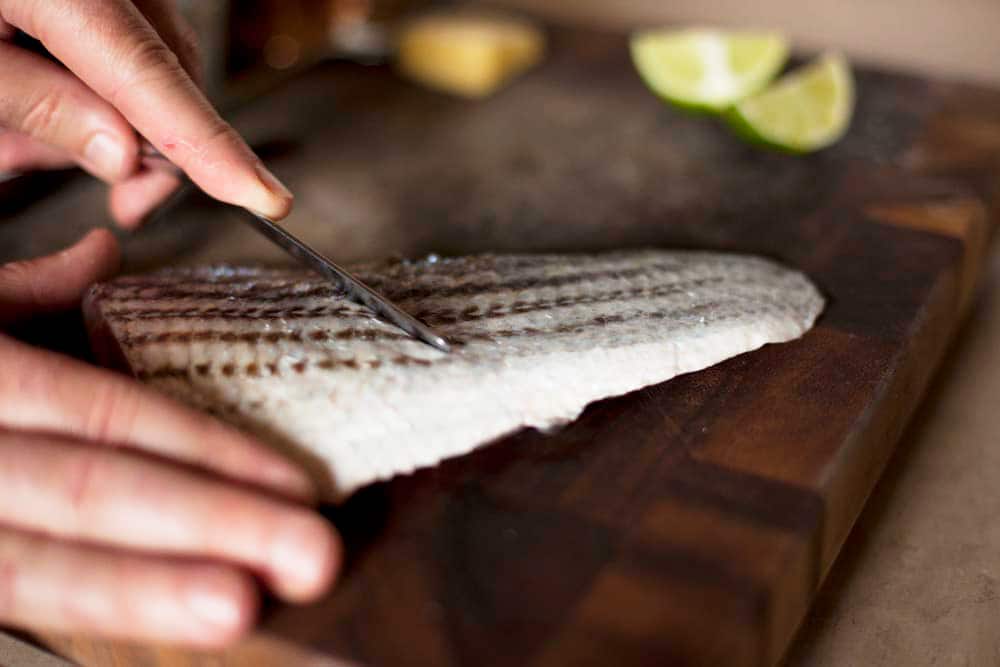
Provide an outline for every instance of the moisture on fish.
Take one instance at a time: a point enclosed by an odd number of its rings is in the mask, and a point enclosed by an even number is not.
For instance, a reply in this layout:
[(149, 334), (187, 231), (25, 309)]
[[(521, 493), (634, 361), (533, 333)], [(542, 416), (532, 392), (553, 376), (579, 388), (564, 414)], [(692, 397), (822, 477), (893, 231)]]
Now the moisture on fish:
[(306, 271), (222, 267), (168, 271), (124, 278), (93, 288), (85, 305), (95, 346), (109, 362), (116, 358), (140, 379), (181, 400), (225, 418), (282, 447), (310, 467), (329, 499), (340, 499), (366, 484), (415, 470), (464, 453), (522, 427), (550, 428), (576, 418), (588, 403), (696, 371), (761, 346), (796, 339), (811, 327), (823, 306), (822, 297), (805, 276), (764, 259), (718, 253), (643, 251), (589, 255), (479, 256), (411, 262), (397, 261), (353, 267), (362, 279), (441, 332), (454, 346), (448, 355), (408, 337)]

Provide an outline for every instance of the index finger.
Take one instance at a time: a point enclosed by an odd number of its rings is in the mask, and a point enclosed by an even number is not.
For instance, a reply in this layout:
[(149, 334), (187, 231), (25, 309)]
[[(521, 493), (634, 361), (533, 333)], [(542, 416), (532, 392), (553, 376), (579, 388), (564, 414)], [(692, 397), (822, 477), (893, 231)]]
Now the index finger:
[(41, 435), (0, 432), (0, 481), (4, 490), (4, 501), (0, 506), (0, 524), (73, 540), (190, 557), (205, 557), (238, 563), (262, 574), (275, 591), (292, 601), (309, 601), (328, 588), (338, 568), (342, 546), (331, 525), (316, 512), (154, 460)]
[(133, 4), (125, 0), (107, 0), (92, 2), (85, 0), (0, 0), (0, 13), (7, 22), (40, 40), (51, 52), (92, 89), (115, 106), (140, 133), (183, 170), (207, 193), (226, 202), (243, 206), (273, 218), (285, 217), (291, 208), (292, 195), (263, 165), (239, 135), (220, 117), (149, 22)]
[(100, 444), (125, 446), (217, 472), (222, 475), (299, 498), (309, 498), (314, 494), (311, 482), (302, 470), (251, 438), (205, 414), (189, 409), (123, 376), (99, 369), (66, 357), (35, 349), (0, 335), (0, 428), (69, 435)]

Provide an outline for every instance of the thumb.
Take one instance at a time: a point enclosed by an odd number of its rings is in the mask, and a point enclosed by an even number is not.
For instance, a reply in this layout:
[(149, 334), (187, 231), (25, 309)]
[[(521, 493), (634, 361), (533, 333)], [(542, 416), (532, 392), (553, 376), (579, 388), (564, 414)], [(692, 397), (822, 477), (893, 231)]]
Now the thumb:
[(78, 304), (84, 292), (91, 284), (111, 277), (118, 269), (120, 262), (120, 250), (116, 239), (107, 229), (96, 229), (70, 248), (45, 257), (0, 265), (0, 326), (38, 314), (72, 308)]

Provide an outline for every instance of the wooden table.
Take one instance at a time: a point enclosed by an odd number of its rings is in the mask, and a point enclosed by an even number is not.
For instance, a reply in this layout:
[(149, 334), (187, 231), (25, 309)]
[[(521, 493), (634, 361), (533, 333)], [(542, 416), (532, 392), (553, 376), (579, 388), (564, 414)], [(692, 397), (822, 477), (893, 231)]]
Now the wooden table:
[[(342, 659), (368, 664), (772, 664), (783, 654), (915, 408), (971, 300), (996, 211), (1000, 94), (968, 87), (868, 71), (859, 74), (859, 109), (850, 137), (831, 151), (803, 159), (764, 153), (738, 143), (716, 124), (667, 111), (646, 92), (630, 69), (623, 37), (560, 30), (547, 65), (488, 103), (459, 102), (403, 84), (386, 70), (339, 63), (322, 66), (240, 115), (239, 124), (253, 140), (283, 138), (288, 152), (272, 161), (301, 198), (290, 228), (339, 258), (488, 251), (579, 250), (647, 245), (713, 248), (766, 254), (806, 270), (831, 299), (818, 328), (801, 341), (740, 357), (715, 368), (591, 407), (579, 421), (552, 437), (530, 431), (432, 470), (367, 489), (328, 514), (345, 535), (350, 557), (343, 583), (331, 596), (310, 608), (269, 607), (258, 635), (219, 659), (229, 664), (331, 664)], [(169, 261), (279, 261), (281, 255), (212, 208), (196, 203), (128, 242), (130, 267), (143, 268)], [(99, 216), (100, 194), (88, 184), (76, 183), (0, 225), (0, 253), (38, 253), (79, 233)], [(87, 664), (203, 664), (207, 658), (179, 651), (44, 638)]]

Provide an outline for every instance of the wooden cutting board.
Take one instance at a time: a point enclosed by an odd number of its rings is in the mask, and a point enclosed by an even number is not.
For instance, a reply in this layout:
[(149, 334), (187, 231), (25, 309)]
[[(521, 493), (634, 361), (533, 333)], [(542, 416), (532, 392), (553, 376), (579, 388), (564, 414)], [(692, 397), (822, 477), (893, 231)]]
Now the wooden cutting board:
[[(546, 65), (486, 103), (459, 101), (413, 87), (382, 68), (333, 63), (309, 72), (239, 117), (250, 137), (290, 139), (293, 153), (273, 162), (300, 196), (291, 228), (339, 258), (483, 251), (578, 250), (640, 246), (693, 247), (763, 253), (806, 271), (829, 296), (830, 304), (818, 327), (800, 341), (747, 354), (709, 370), (592, 406), (577, 422), (552, 435), (529, 431), (437, 468), (367, 489), (328, 513), (346, 538), (349, 559), (340, 586), (320, 603), (303, 609), (270, 604), (256, 636), (221, 657), (47, 636), (48, 644), (88, 665), (237, 665), (336, 664), (399, 665), (768, 665), (780, 660), (909, 420), (971, 300), (1000, 200), (1000, 93), (866, 70), (858, 73), (858, 112), (849, 138), (831, 150), (811, 157), (778, 156), (742, 145), (711, 120), (687, 117), (665, 108), (645, 90), (630, 66), (623, 36), (559, 31)], [(279, 256), (243, 229), (194, 206), (130, 242), (132, 267), (218, 259), (277, 260)], [(41, 230), (62, 212), (61, 225), (89, 194), (68, 193), (31, 214)]]

